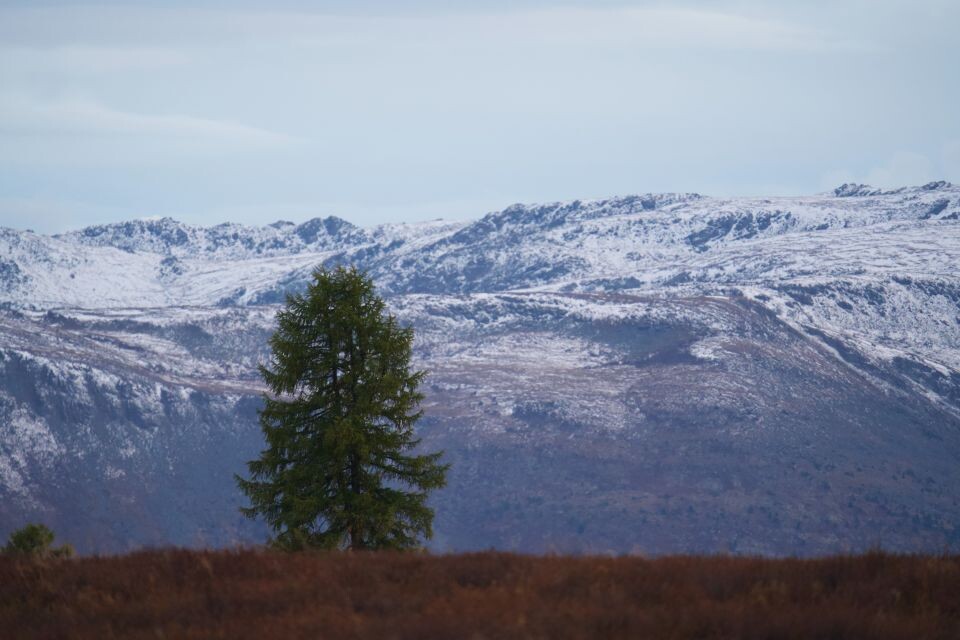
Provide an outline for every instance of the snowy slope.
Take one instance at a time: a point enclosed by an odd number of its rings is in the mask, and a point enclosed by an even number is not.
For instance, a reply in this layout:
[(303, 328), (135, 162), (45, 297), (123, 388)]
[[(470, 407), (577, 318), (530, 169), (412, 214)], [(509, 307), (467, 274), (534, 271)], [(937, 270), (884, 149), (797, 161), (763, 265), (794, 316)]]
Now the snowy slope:
[[(869, 196), (834, 195), (775, 199), (713, 199), (691, 194), (646, 195), (594, 201), (510, 207), (471, 223), (432, 223), (384, 226), (363, 231), (335, 218), (316, 219), (298, 226), (283, 222), (259, 228), (230, 225), (199, 229), (167, 219), (93, 227), (53, 238), (6, 230), (0, 238), (0, 251), (6, 266), (0, 273), (0, 300), (35, 306), (144, 307), (169, 305), (169, 298), (200, 305), (217, 305), (224, 291), (268, 292), (271, 286), (302, 279), (310, 265), (350, 261), (371, 271), (385, 292), (445, 293), (543, 288), (586, 289), (651, 289), (689, 281), (701, 283), (758, 283), (824, 275), (949, 274), (956, 265), (956, 221), (960, 213), (960, 189), (944, 182)], [(96, 274), (115, 274), (141, 287), (120, 287), (106, 300)], [(239, 303), (257, 302), (255, 296), (238, 296)], [(836, 192), (851, 193), (847, 184)]]
[(455, 465), (449, 489), (438, 495), (437, 548), (483, 548), (802, 553), (834, 551), (881, 542), (898, 549), (939, 549), (960, 539), (960, 332), (960, 188), (940, 182), (888, 191), (853, 184), (810, 197), (718, 199), (694, 194), (659, 194), (509, 207), (474, 221), (387, 225), (363, 230), (335, 217), (257, 227), (228, 224), (203, 229), (165, 219), (98, 226), (54, 237), (0, 229), (0, 534), (27, 517), (48, 519), (86, 550), (123, 548), (143, 543), (212, 544), (258, 539), (263, 530), (236, 520), (237, 495), (231, 477), (261, 446), (255, 416), (262, 388), (255, 371), (284, 293), (299, 290), (317, 265), (355, 264), (371, 273), (395, 314), (417, 328), (416, 363), (430, 371), (422, 433), (428, 446), (445, 448)]
[(350, 262), (368, 270), (386, 293), (462, 293), (522, 290), (603, 291), (667, 294), (723, 293), (735, 290), (766, 303), (777, 312), (827, 331), (858, 335), (881, 347), (904, 348), (957, 369), (956, 274), (960, 269), (960, 188), (940, 182), (886, 192), (859, 185), (843, 185), (829, 195), (797, 198), (717, 199), (690, 194), (645, 195), (594, 201), (510, 207), (471, 223), (432, 223), (384, 226), (364, 231), (336, 218), (317, 219), (298, 225), (192, 227), (166, 219), (94, 227), (52, 238), (8, 230), (0, 232), (0, 299), (18, 308), (155, 308), (173, 305), (223, 306), (278, 303), (286, 292), (302, 286), (315, 266)]

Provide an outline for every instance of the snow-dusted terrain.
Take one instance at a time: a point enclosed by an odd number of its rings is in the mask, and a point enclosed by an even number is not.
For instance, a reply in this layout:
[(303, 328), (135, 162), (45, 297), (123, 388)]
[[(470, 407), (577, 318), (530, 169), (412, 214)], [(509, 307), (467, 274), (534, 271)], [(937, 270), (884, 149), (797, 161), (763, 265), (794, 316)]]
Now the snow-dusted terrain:
[(692, 194), (661, 194), (512, 207), (471, 222), (404, 224), (362, 229), (336, 218), (253, 227), (230, 224), (201, 229), (166, 219), (97, 226), (53, 237), (6, 229), (0, 238), (0, 535), (28, 520), (44, 520), (83, 550), (124, 548), (145, 544), (225, 544), (262, 538), (259, 526), (239, 519), (233, 477), (262, 445), (255, 417), (261, 387), (255, 371), (284, 293), (301, 288), (317, 265), (354, 264), (370, 272), (399, 318), (417, 327), (416, 364), (429, 370), (422, 430), (426, 447), (443, 447), (453, 465), (449, 487), (437, 495), (436, 548), (511, 548), (523, 550), (821, 552), (885, 545), (893, 548), (939, 550), (960, 540), (960, 188), (940, 182), (889, 191), (845, 184), (833, 193), (811, 197), (718, 199)]

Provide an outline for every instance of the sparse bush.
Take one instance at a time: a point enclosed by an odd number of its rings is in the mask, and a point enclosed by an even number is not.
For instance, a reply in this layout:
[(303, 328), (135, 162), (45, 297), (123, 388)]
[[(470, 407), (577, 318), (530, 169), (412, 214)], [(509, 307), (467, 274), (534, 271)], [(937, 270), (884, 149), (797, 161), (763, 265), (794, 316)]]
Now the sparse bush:
[(4, 554), (17, 555), (41, 558), (51, 557), (56, 558), (69, 558), (75, 553), (72, 546), (68, 544), (55, 548), (51, 548), (56, 535), (49, 528), (42, 524), (30, 524), (12, 533), (7, 544), (4, 548)]

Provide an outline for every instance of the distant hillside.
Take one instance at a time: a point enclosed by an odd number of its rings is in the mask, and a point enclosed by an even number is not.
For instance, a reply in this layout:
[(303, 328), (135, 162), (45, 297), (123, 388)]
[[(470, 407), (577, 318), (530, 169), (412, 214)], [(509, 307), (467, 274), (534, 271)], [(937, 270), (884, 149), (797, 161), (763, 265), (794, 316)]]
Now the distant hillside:
[(228, 224), (203, 229), (166, 219), (98, 226), (53, 237), (0, 229), (0, 536), (28, 521), (45, 521), (84, 552), (163, 544), (213, 546), (263, 540), (264, 529), (239, 517), (233, 476), (262, 446), (256, 415), (262, 388), (255, 372), (284, 293), (300, 290), (316, 265), (354, 264), (370, 272), (396, 315), (416, 328), (415, 362), (429, 370), (422, 433), (426, 447), (445, 449), (452, 466), (449, 487), (436, 495), (436, 550), (498, 549), (660, 553), (721, 551), (807, 555), (869, 548), (938, 551), (960, 542), (960, 187), (938, 182), (893, 191), (845, 184), (829, 194), (789, 198), (715, 198), (694, 194), (650, 194), (589, 201), (512, 206), (470, 222), (435, 222), (361, 229), (334, 217), (256, 227)]

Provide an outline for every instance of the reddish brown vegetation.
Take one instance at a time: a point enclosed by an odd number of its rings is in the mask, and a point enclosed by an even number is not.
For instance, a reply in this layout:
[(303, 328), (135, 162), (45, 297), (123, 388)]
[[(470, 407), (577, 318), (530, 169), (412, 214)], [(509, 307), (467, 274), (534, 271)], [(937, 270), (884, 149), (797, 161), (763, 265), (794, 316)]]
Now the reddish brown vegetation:
[(882, 554), (812, 560), (771, 560), (727, 557), (615, 558), (532, 557), (495, 553), (442, 556), (407, 554), (285, 554), (256, 551), (196, 552), (174, 550), (137, 553), (121, 557), (34, 561), (0, 557), (0, 637), (33, 638), (294, 638), (960, 638), (960, 557), (895, 556)]

